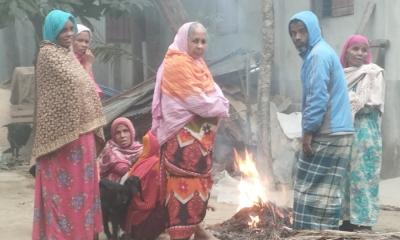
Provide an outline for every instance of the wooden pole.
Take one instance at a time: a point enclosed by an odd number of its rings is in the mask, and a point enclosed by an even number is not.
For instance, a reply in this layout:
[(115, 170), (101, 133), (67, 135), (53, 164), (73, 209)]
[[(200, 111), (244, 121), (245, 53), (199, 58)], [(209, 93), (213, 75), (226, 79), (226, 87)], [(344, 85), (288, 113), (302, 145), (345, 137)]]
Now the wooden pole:
[(258, 85), (257, 121), (258, 125), (257, 138), (258, 142), (257, 151), (257, 165), (261, 173), (269, 179), (272, 188), (274, 185), (274, 181), (272, 160), (271, 151), (271, 140), (270, 117), (270, 97), (271, 91), (272, 69), (274, 50), (274, 23), (273, 0), (262, 0), (262, 13), (263, 17), (262, 22), (262, 40), (263, 44), (262, 51), (262, 60)]

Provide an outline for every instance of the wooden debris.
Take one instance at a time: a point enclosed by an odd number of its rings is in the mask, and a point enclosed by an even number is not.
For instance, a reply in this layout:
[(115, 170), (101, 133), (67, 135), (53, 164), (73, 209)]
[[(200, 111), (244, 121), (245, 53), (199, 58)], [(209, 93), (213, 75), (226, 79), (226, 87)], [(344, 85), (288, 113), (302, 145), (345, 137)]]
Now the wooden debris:
[(380, 208), (381, 210), (386, 211), (400, 211), (400, 207), (393, 206), (389, 205), (381, 205)]
[[(271, 202), (266, 203), (260, 203), (249, 208), (243, 208), (230, 219), (220, 224), (210, 227), (210, 231), (219, 239), (228, 240), (244, 240), (250, 239), (254, 240), (269, 239), (277, 240), (289, 236), (291, 223), (292, 216), (291, 215), (291, 210), (287, 208), (281, 208)], [(258, 222), (253, 221), (251, 220), (257, 218), (259, 218)]]
[[(207, 229), (220, 240), (279, 240), (283, 239), (296, 240), (400, 240), (400, 232), (383, 233), (363, 232), (346, 232), (335, 230), (312, 231), (306, 230), (295, 230), (291, 229), (292, 215), (291, 209), (279, 207), (271, 202), (265, 203), (261, 203), (261, 202), (249, 208), (243, 208), (230, 219), (220, 224), (211, 226)], [(380, 209), (391, 211), (399, 211), (400, 208), (382, 205)], [(253, 220), (257, 215), (259, 218), (259, 222), (251, 224)]]
[(293, 231), (292, 233), (293, 235), (284, 239), (297, 240), (393, 240), (400, 239), (400, 232), (392, 233), (377, 233), (355, 232), (347, 232), (331, 230), (327, 230), (323, 231)]

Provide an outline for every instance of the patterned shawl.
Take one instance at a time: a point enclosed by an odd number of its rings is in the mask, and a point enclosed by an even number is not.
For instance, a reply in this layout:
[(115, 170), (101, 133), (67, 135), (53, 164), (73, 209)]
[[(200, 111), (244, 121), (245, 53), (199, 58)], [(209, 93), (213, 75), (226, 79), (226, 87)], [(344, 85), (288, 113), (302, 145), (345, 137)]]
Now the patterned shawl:
[(366, 106), (376, 106), (382, 114), (384, 110), (385, 89), (385, 85), (383, 75), (383, 69), (375, 64), (371, 63), (369, 64), (365, 64), (360, 67), (350, 67), (343, 69), (348, 83), (349, 93), (349, 98), (351, 103), (353, 116), (354, 117), (357, 112)]
[[(121, 117), (114, 120), (111, 127), (111, 131), (112, 139), (109, 140), (101, 153), (98, 158), (100, 165), (100, 174), (103, 179), (105, 177), (113, 181), (118, 181), (129, 170), (132, 165), (137, 159), (142, 152), (143, 146), (139, 142), (135, 141), (135, 130), (133, 125), (129, 119)], [(120, 147), (115, 141), (115, 132), (117, 127), (121, 125), (121, 124), (126, 126), (129, 130), (131, 135), (131, 144), (129, 147), (125, 148)]]
[(69, 50), (50, 42), (44, 41), (41, 44), (37, 59), (36, 72), (36, 94), (35, 119), (35, 133), (32, 154), (32, 158), (34, 159), (54, 151), (71, 142), (79, 138), (79, 135), (94, 131), (100, 139), (104, 139), (102, 127), (106, 122), (102, 112), (102, 108), (100, 100), (95, 91), (95, 87), (92, 81), (89, 81), (89, 77), (87, 73), (72, 55)]
[(169, 138), (178, 132), (187, 123), (197, 115), (205, 118), (216, 117), (228, 117), (229, 103), (218, 86), (214, 81), (212, 76), (206, 64), (203, 59), (195, 59), (190, 56), (187, 51), (188, 31), (192, 22), (182, 25), (169, 48), (163, 62), (158, 70), (156, 83), (152, 106), (152, 115), (153, 119), (152, 126), (152, 131), (156, 136), (161, 145)]

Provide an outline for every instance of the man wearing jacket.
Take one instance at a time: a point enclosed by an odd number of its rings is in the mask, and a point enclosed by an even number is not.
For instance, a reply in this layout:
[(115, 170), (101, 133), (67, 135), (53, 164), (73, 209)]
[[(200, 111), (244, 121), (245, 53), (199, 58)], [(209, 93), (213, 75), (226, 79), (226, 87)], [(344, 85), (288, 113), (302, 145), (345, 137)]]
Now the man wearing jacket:
[(335, 52), (323, 39), (317, 17), (311, 11), (304, 11), (294, 15), (289, 22), (289, 34), (303, 61), (301, 72), (302, 89), (303, 93), (302, 102), (302, 126), (303, 136), (302, 141), (303, 151), (297, 165), (297, 174), (294, 189), (294, 229), (303, 229), (320, 230), (327, 229), (338, 229), (341, 211), (342, 197), (342, 184), (347, 166), (349, 162), (350, 148), (352, 142), (353, 128), (352, 118), (345, 77), (339, 60)]

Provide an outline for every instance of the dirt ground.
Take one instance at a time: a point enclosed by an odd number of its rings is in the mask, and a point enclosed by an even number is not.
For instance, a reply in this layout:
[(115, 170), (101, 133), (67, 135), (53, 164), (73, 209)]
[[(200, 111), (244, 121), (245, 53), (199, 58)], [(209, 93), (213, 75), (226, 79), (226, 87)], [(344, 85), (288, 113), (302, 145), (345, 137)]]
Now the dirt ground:
[[(34, 180), (27, 172), (27, 166), (22, 166), (9, 170), (0, 170), (0, 227), (1, 239), (13, 239), (20, 240), (30, 239), (32, 225), (33, 201), (33, 194)], [(400, 232), (400, 211), (382, 211), (380, 216), (378, 225), (373, 229), (378, 232)], [(207, 225), (219, 223), (231, 217), (236, 212), (236, 206), (228, 204), (217, 203), (212, 199), (211, 204), (216, 208), (216, 212), (208, 212), (205, 223)], [(390, 184), (383, 184), (382, 188), (383, 192), (386, 191), (386, 185), (393, 185), (392, 196), (400, 184), (400, 178), (396, 181), (391, 181)], [(389, 198), (388, 202), (383, 201), (384, 204), (389, 203), (393, 200)], [(400, 201), (398, 201), (396, 205), (400, 205)]]

